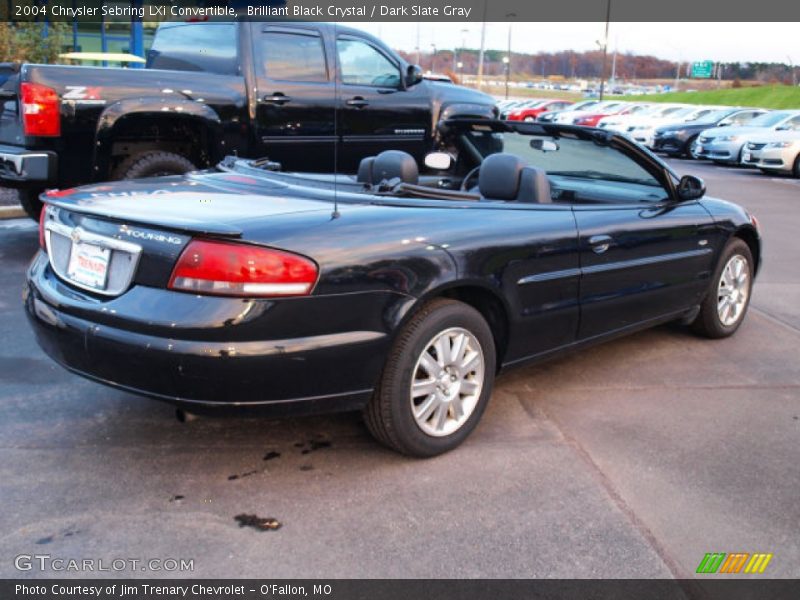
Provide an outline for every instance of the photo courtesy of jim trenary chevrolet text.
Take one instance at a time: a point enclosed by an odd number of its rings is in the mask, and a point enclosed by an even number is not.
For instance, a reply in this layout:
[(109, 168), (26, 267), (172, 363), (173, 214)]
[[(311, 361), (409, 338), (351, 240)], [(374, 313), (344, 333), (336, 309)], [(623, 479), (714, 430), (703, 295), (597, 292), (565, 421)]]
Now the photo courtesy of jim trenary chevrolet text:
[(296, 600), (777, 599), (800, 597), (800, 272), (796, 267), (800, 210), (800, 4), (786, 2), (621, 0), (1, 0), (0, 30), (0, 599)]

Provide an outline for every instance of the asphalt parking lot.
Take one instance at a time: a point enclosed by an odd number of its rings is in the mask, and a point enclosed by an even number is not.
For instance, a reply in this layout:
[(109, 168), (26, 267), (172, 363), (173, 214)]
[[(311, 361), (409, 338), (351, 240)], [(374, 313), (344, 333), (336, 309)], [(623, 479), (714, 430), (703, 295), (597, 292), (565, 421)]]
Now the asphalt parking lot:
[[(14, 569), (15, 555), (44, 553), (63, 558), (194, 558), (193, 577), (220, 577), (691, 577), (706, 552), (773, 552), (766, 576), (800, 578), (800, 352), (800, 270), (797, 265), (800, 224), (800, 181), (685, 161), (672, 161), (679, 172), (691, 172), (706, 179), (709, 194), (735, 200), (758, 215), (765, 237), (764, 263), (747, 320), (734, 338), (715, 342), (698, 339), (679, 326), (665, 326), (545, 364), (514, 371), (500, 379), (488, 411), (474, 435), (456, 451), (428, 461), (406, 459), (382, 448), (369, 437), (357, 414), (277, 421), (234, 418), (178, 422), (169, 406), (89, 383), (55, 366), (38, 349), (24, 319), (19, 295), (24, 269), (37, 244), (36, 226), (23, 220), (0, 222), (0, 499), (0, 577), (42, 576)], [(263, 532), (240, 526), (233, 518), (242, 513), (278, 519), (282, 528)], [(126, 576), (180, 576), (188, 573), (122, 572)]]

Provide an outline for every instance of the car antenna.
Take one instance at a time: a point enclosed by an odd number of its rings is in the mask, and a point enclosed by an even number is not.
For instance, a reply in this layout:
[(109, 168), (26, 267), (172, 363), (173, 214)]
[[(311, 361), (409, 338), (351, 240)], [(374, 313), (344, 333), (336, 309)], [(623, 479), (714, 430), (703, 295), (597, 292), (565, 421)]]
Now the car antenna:
[[(338, 210), (338, 150), (339, 146), (338, 129), (339, 93), (338, 81), (339, 73), (339, 68), (338, 51), (334, 52), (334, 108), (333, 122), (334, 130), (334, 209), (331, 218), (333, 220), (339, 218), (340, 214)], [(334, 39), (338, 39), (338, 24), (334, 23)]]

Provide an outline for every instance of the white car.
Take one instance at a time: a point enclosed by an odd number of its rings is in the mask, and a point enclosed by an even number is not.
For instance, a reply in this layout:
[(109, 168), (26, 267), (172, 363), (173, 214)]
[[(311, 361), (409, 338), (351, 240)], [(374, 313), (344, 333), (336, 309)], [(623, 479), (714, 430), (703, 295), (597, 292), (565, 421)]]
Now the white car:
[(717, 127), (705, 130), (700, 133), (694, 152), (696, 157), (709, 159), (719, 164), (738, 164), (742, 162), (745, 143), (760, 136), (776, 131), (800, 131), (800, 110), (777, 110), (762, 115), (750, 121), (746, 125), (737, 127)]
[(680, 123), (690, 122), (703, 117), (715, 111), (719, 107), (695, 106), (689, 106), (679, 110), (669, 112), (660, 116), (643, 117), (641, 120), (630, 123), (626, 134), (639, 144), (651, 149), (654, 144), (654, 140), (655, 130), (659, 127)]
[(602, 118), (598, 123), (598, 127), (622, 133), (628, 132), (629, 127), (640, 122), (644, 119), (657, 118), (664, 116), (685, 108), (686, 105), (676, 104), (656, 104), (644, 110), (631, 114), (622, 114), (612, 115)]
[(800, 178), (800, 131), (766, 131), (762, 133), (749, 135), (742, 151), (742, 164), (759, 168), (762, 172), (770, 174), (786, 173), (791, 174), (796, 178)]
[(563, 111), (555, 117), (554, 122), (565, 124), (572, 124), (579, 118), (597, 113), (614, 112), (623, 108), (627, 103), (616, 101), (603, 101), (595, 104), (589, 107), (585, 110), (575, 110)]

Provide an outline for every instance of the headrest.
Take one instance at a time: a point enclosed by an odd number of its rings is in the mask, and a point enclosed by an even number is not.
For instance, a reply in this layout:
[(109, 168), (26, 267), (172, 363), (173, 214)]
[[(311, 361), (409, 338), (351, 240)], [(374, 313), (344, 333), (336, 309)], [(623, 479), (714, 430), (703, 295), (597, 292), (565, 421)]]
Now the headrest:
[(368, 183), (375, 185), (398, 177), (403, 183), (417, 184), (419, 180), (419, 173), (418, 166), (414, 158), (406, 152), (395, 150), (387, 150), (374, 157), (368, 157), (361, 160), (357, 175), (357, 182)]
[(488, 156), (483, 161), (480, 168), (478, 185), (481, 196), (488, 198), (502, 200), (512, 200), (517, 198), (519, 189), (520, 176), (525, 164), (519, 157), (506, 153), (496, 153)]

